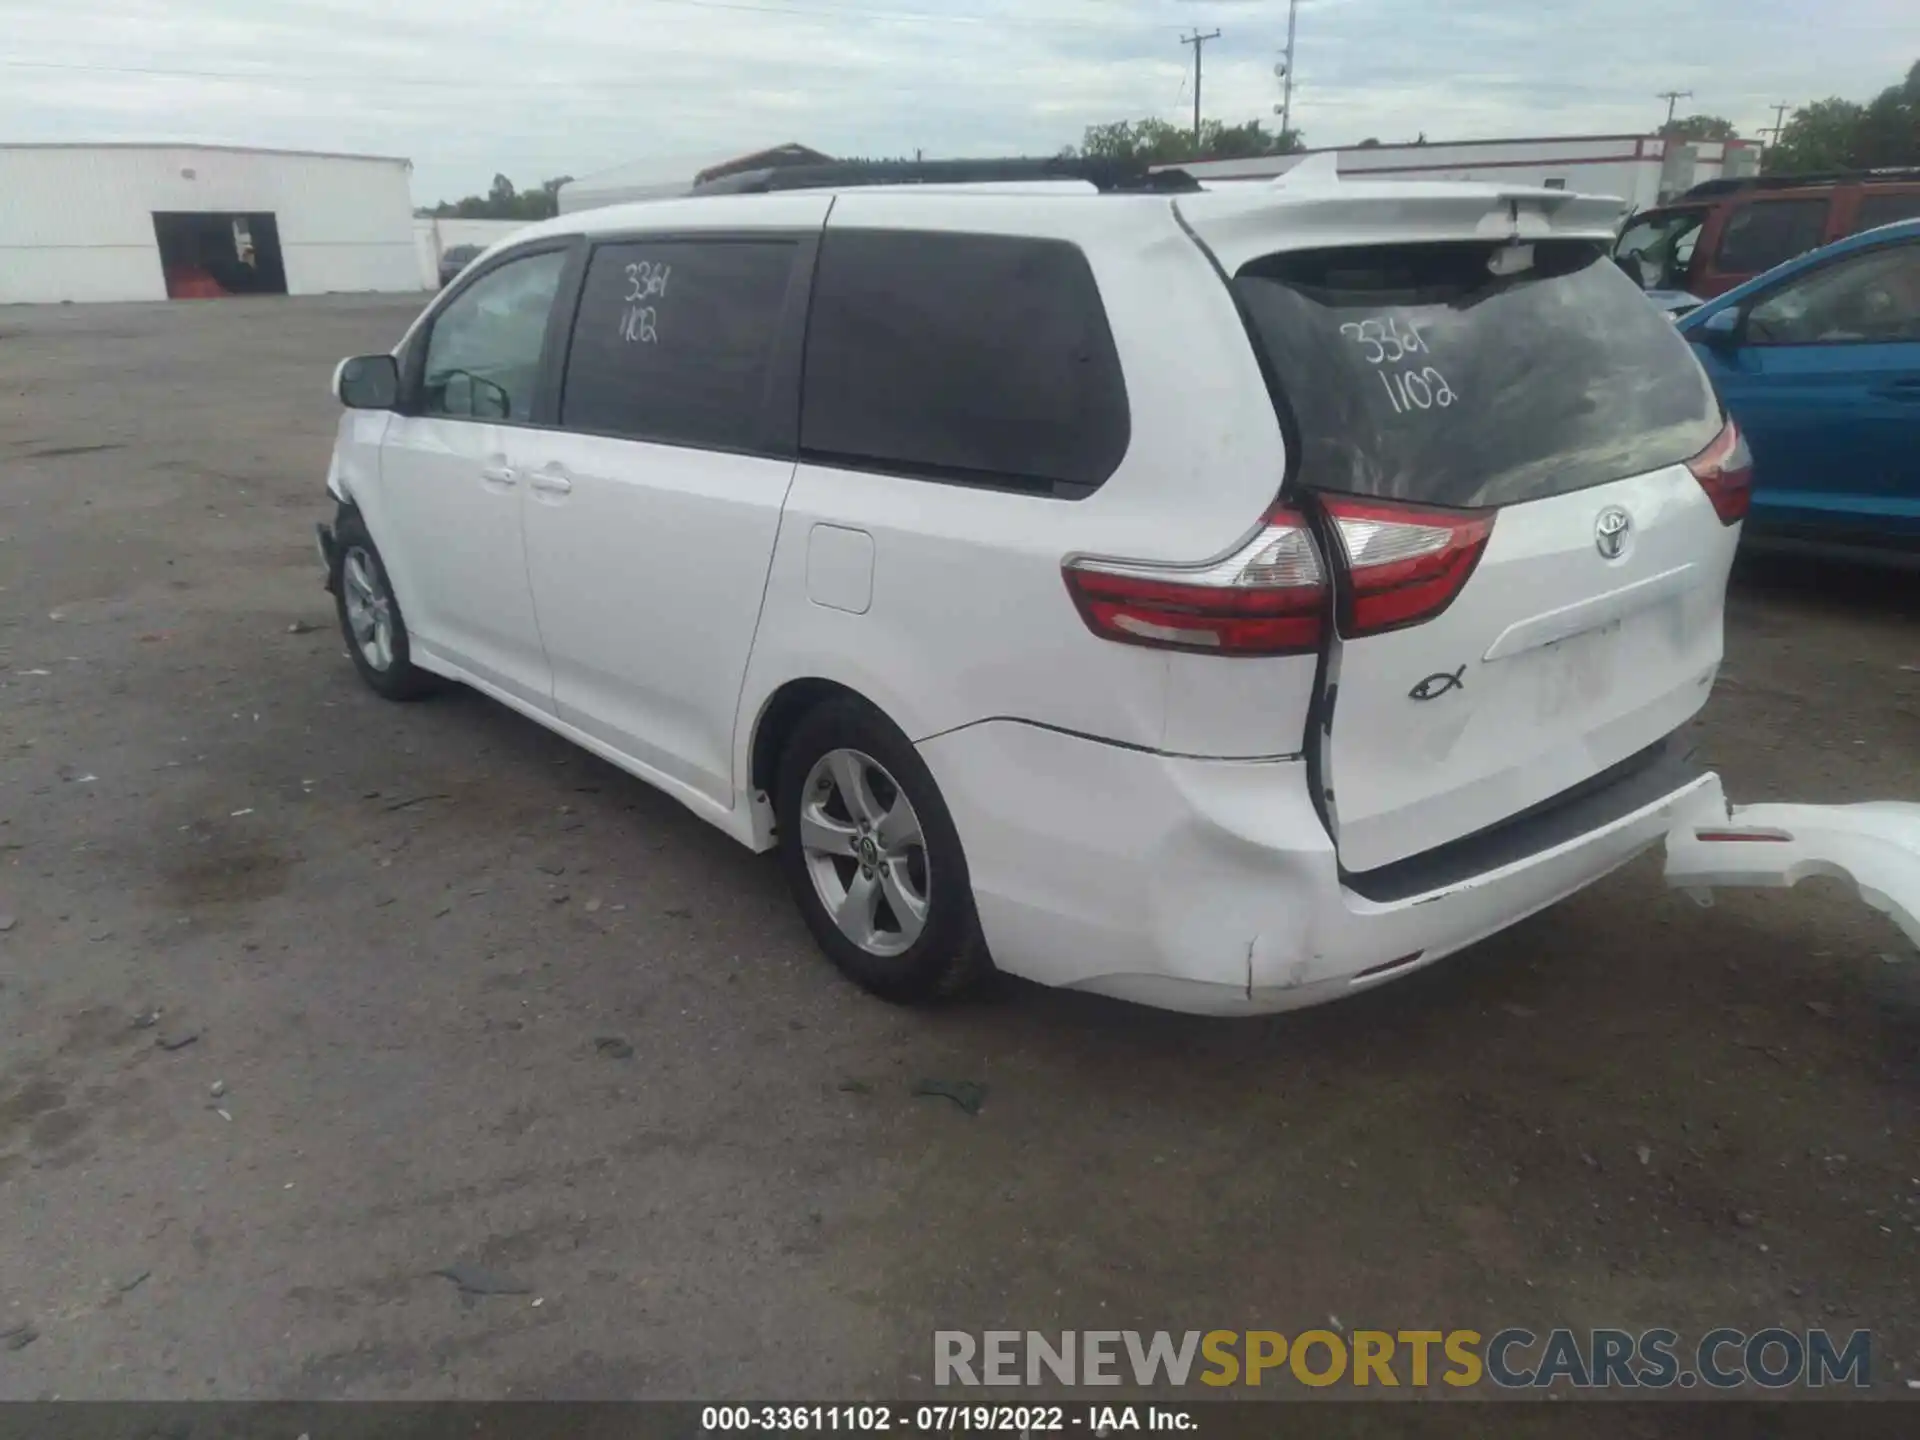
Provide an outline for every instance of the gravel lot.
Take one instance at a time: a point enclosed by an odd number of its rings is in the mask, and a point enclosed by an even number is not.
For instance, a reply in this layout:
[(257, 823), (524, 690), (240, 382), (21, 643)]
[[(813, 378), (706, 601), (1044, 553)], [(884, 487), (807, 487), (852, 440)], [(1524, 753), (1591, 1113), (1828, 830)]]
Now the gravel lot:
[[(855, 991), (816, 956), (773, 868), (623, 774), (468, 692), (405, 708), (371, 697), (344, 659), (314, 558), (337, 357), (392, 344), (418, 300), (343, 298), (0, 310), (0, 916), (0, 1330), (31, 1322), (33, 1343), (0, 1353), (0, 1397), (909, 1396), (928, 1390), (934, 1328), (1442, 1327), (1871, 1326), (1881, 1389), (1920, 1375), (1920, 973), (1892, 928), (1824, 882), (1699, 908), (1662, 890), (1655, 857), (1471, 952), (1360, 1000), (1274, 1020), (1200, 1021), (1005, 982), (984, 1000), (929, 1013), (892, 1009)], [(1698, 732), (1736, 799), (1920, 797), (1920, 605), (1907, 578), (1777, 564), (1742, 574), (1731, 607), (1728, 669)], [(516, 1278), (529, 1293), (468, 1298), (435, 1271), (466, 1263)], [(909, 1093), (926, 1076), (985, 1083), (980, 1114)]]

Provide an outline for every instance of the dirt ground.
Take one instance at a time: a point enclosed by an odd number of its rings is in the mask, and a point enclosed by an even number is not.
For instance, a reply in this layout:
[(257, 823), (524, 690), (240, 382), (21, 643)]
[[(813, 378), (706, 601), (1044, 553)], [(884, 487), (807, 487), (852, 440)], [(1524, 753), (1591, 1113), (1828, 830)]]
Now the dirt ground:
[[(314, 555), (339, 356), (391, 345), (418, 305), (409, 297), (0, 310), (0, 908), (0, 1128), (0, 1331), (32, 1323), (33, 1343), (0, 1351), (0, 1397), (906, 1397), (929, 1392), (934, 1329), (1409, 1327), (1872, 1327), (1877, 1387), (1896, 1394), (1920, 1371), (1920, 971), (1891, 927), (1825, 882), (1698, 907), (1663, 890), (1655, 857), (1454, 960), (1351, 1002), (1267, 1021), (1196, 1020), (1004, 981), (983, 1001), (922, 1013), (857, 993), (816, 956), (773, 868), (630, 778), (471, 693), (400, 707), (369, 695), (344, 659)], [(1697, 731), (1736, 800), (1920, 797), (1920, 592), (1911, 580), (1777, 563), (1742, 573), (1731, 603), (1727, 671)], [(467, 1263), (515, 1278), (529, 1293), (464, 1298), (438, 1270)], [(980, 1114), (909, 1092), (925, 1076), (984, 1083)]]

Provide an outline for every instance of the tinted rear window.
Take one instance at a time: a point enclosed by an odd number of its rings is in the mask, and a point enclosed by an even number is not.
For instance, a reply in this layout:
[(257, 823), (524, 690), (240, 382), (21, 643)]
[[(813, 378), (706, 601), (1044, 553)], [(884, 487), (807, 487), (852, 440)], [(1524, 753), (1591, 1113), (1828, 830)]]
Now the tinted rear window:
[(1595, 244), (1556, 242), (1533, 246), (1533, 267), (1501, 278), (1489, 269), (1495, 246), (1477, 243), (1361, 247), (1271, 255), (1244, 268), (1234, 283), (1298, 433), (1301, 482), (1316, 488), (1459, 507), (1515, 503), (1602, 484), (1688, 459), (1711, 443), (1720, 426), (1720, 409), (1704, 374), (1670, 322)]
[(1063, 241), (1002, 236), (828, 229), (823, 239), (808, 328), (801, 433), (802, 450), (824, 462), (1067, 496), (1085, 495), (1111, 475), (1127, 449), (1130, 430), (1124, 382), (1094, 276), (1081, 250)]

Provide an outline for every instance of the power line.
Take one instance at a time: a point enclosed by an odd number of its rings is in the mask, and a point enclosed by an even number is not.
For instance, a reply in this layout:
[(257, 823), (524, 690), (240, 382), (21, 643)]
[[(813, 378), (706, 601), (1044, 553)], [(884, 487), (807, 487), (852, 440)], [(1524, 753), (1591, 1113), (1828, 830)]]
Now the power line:
[(1776, 102), (1771, 108), (1775, 109), (1776, 116), (1775, 125), (1763, 128), (1763, 133), (1767, 133), (1769, 128), (1773, 138), (1770, 143), (1777, 146), (1784, 126), (1784, 117), (1786, 112), (1793, 107), (1792, 102)]
[(1658, 92), (1657, 98), (1665, 98), (1668, 102), (1668, 109), (1666, 123), (1666, 128), (1670, 128), (1674, 122), (1677, 100), (1681, 98), (1693, 98), (1694, 92), (1690, 91), (1671, 90), (1666, 92)]
[(1204, 35), (1196, 30), (1191, 34), (1181, 38), (1182, 45), (1192, 45), (1194, 50), (1193, 131), (1193, 141), (1197, 151), (1200, 142), (1202, 118), (1201, 104), (1202, 92), (1202, 61), (1204, 45), (1207, 41), (1220, 38), (1221, 32), (1217, 29)]

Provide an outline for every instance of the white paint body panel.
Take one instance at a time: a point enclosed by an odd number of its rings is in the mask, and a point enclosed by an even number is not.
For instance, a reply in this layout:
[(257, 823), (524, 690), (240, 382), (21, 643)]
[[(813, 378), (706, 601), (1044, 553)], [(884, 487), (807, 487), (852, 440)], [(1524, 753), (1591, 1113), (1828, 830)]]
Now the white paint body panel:
[(380, 481), (374, 494), (355, 489), (375, 540), (387, 564), (419, 663), (447, 662), (544, 711), (552, 708), (551, 671), (534, 611), (523, 538), (523, 484), (513, 472), (509, 446), (517, 432), (509, 427), (466, 420), (393, 415), (381, 443)]
[[(1383, 905), (1344, 888), (1333, 845), (1314, 813), (1304, 764), (1186, 759), (1129, 751), (1011, 722), (995, 722), (929, 740), (920, 748), (949, 803), (966, 850), (985, 936), (999, 967), (1035, 980), (1197, 1013), (1264, 1013), (1320, 1003), (1383, 983), (1483, 938), (1588, 885), (1662, 839), (1689, 788), (1565, 844), (1439, 890)], [(1418, 960), (1373, 978), (1358, 973), (1417, 953)]]
[(735, 716), (793, 462), (535, 429), (511, 431), (507, 451), (523, 476), (526, 568), (551, 670), (555, 711), (564, 722), (731, 809), (735, 801), (733, 747)]
[[(1090, 635), (1070, 601), (1060, 570), (1066, 555), (1090, 552), (1181, 563), (1209, 558), (1237, 545), (1278, 494), (1286, 458), (1274, 411), (1230, 295), (1163, 198), (1088, 195), (1058, 187), (1051, 195), (853, 191), (837, 198), (828, 225), (1042, 235), (1080, 245), (1095, 273), (1129, 392), (1131, 443), (1117, 471), (1091, 497), (1065, 501), (801, 463), (790, 496), (740, 714), (748, 720), (788, 681), (815, 676), (842, 683), (875, 701), (914, 740), (998, 716), (1014, 716), (1125, 744), (1205, 755), (1256, 756), (1299, 752), (1315, 678), (1312, 656), (1234, 664), (1110, 643)], [(821, 523), (866, 530), (875, 544), (872, 606), (858, 616), (807, 602), (807, 536)], [(737, 738), (735, 774), (743, 774), (753, 732), (748, 725)]]
[(813, 526), (809, 533), (806, 575), (807, 596), (815, 604), (859, 616), (871, 609), (875, 552), (872, 535), (863, 530), (823, 524)]
[(248, 150), (209, 146), (111, 145), (0, 145), (0, 304), (167, 299), (152, 213), (194, 211), (274, 213), (290, 295), (422, 289), (414, 240), (409, 162), (402, 159)]
[[(1324, 750), (1324, 773), (1341, 856), (1350, 869), (1364, 872), (1465, 836), (1561, 793), (1674, 732), (1704, 705), (1722, 657), (1724, 593), (1740, 530), (1722, 524), (1701, 487), (1683, 466), (1498, 510), (1481, 562), (1453, 603), (1440, 615), (1414, 627), (1334, 644), (1328, 672), (1339, 693)], [(1601, 558), (1594, 539), (1598, 515), (1616, 505), (1633, 518), (1626, 552), (1615, 561)], [(1410, 693), (1426, 676), (1460, 672), (1460, 685), (1422, 702)]]
[[(1669, 171), (1668, 141), (1657, 135), (1607, 135), (1347, 147), (1301, 155), (1209, 162), (1179, 167), (1205, 182), (1230, 181), (1256, 183), (1283, 175), (1313, 155), (1334, 155), (1343, 180), (1486, 182), (1563, 189), (1584, 194), (1613, 197), (1626, 212), (1648, 207), (1662, 199), (1663, 184), (1677, 183)], [(1731, 142), (1694, 142), (1682, 187), (1728, 175), (1757, 173), (1759, 143), (1738, 140)]]

